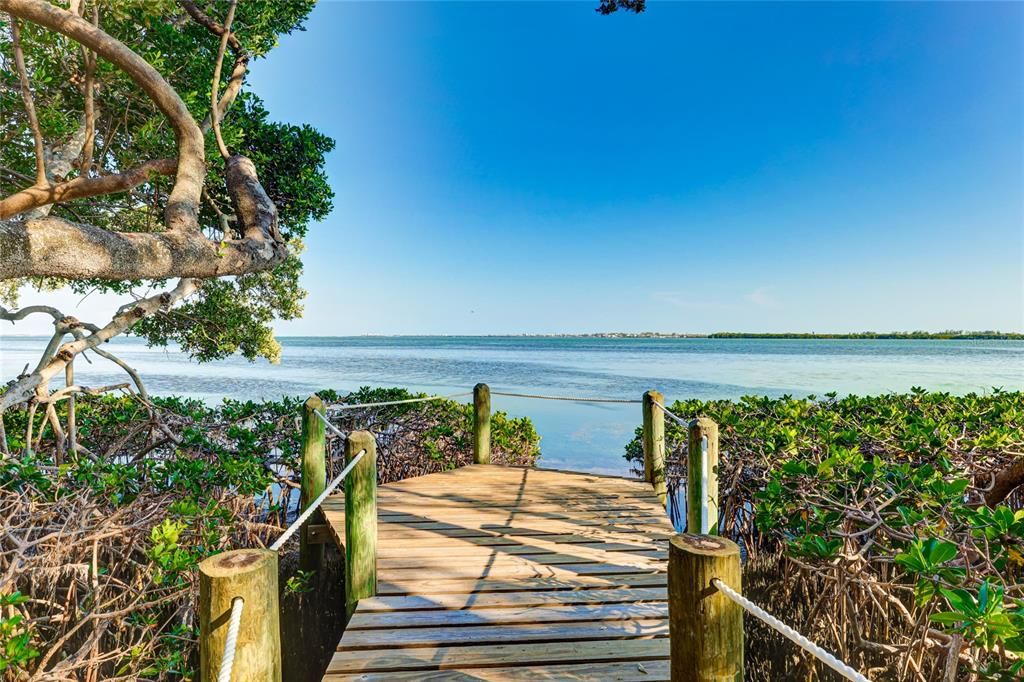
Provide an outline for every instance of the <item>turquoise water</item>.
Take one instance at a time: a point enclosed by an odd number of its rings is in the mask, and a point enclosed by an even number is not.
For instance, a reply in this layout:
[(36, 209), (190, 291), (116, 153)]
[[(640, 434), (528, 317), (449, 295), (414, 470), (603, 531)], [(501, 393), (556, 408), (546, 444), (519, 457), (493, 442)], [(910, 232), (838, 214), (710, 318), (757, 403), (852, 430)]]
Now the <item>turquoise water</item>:
[[(667, 339), (609, 339), (494, 337), (284, 337), (282, 362), (276, 366), (235, 358), (199, 366), (174, 350), (149, 349), (134, 339), (119, 339), (109, 347), (141, 372), (151, 393), (188, 395), (215, 402), (226, 396), (247, 399), (277, 398), (283, 395), (304, 395), (323, 387), (344, 391), (364, 386), (401, 386), (416, 390), (446, 394), (469, 390), (477, 382), (489, 383), (493, 390), (638, 399), (647, 388), (661, 390), (669, 401), (678, 398), (734, 398), (745, 394), (804, 395), (830, 392), (868, 394), (906, 390), (914, 386), (958, 393), (987, 391), (994, 387), (1024, 391), (1024, 342), (986, 341)], [(596, 405), (494, 397), (494, 408), (533, 418), (542, 437), (542, 466), (606, 473), (626, 473), (622, 450), (640, 420), (640, 405)], [(0, 336), (0, 380), (6, 382), (36, 359), (44, 338)], [(100, 385), (124, 381), (124, 373), (107, 361), (93, 355), (93, 364), (75, 363), (80, 383)]]

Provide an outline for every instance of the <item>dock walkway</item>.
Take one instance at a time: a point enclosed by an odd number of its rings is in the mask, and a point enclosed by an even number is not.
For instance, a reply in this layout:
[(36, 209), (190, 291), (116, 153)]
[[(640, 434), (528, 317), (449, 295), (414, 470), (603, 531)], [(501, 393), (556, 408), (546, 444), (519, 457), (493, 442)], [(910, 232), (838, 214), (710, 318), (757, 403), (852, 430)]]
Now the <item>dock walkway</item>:
[[(667, 680), (669, 676), (667, 581), (667, 544), (674, 530), (649, 483), (609, 476), (479, 464), (380, 486), (378, 490), (378, 537), (377, 596), (360, 601), (323, 679), (337, 682), (344, 680)], [(336, 495), (322, 504), (336, 542), (344, 539), (344, 500)]]

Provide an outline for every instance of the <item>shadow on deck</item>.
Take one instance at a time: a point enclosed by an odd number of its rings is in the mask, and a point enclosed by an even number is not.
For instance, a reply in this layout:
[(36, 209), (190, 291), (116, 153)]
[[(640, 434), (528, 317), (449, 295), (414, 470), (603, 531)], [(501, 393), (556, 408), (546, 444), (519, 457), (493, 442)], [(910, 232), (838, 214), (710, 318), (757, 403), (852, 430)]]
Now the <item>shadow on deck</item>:
[[(667, 544), (674, 531), (664, 509), (648, 483), (621, 478), (537, 469), (475, 465), (380, 486), (378, 493), (378, 596), (360, 601), (328, 667), (324, 680), (667, 680), (669, 676), (668, 611), (666, 587)], [(336, 540), (344, 537), (344, 498), (331, 497), (322, 506)]]

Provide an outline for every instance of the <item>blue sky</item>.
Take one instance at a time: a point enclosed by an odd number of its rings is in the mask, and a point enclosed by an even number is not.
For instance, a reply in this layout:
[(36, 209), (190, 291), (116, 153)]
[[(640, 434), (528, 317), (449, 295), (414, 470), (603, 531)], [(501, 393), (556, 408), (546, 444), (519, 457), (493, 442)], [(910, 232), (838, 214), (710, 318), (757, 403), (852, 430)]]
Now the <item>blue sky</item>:
[(1022, 264), (1024, 215), (1024, 5), (983, 3), (651, 3), (647, 14), (602, 17), (591, 11), (596, 2), (324, 2), (315, 9), (305, 31), (286, 37), (268, 59), (254, 63), (250, 85), (278, 120), (309, 122), (338, 141), (327, 165), (336, 196), (334, 213), (307, 240), (305, 287), (310, 291), (304, 320), (278, 326), (287, 334), (584, 332), (607, 330), (714, 331), (718, 330), (815, 331), (1024, 327)]

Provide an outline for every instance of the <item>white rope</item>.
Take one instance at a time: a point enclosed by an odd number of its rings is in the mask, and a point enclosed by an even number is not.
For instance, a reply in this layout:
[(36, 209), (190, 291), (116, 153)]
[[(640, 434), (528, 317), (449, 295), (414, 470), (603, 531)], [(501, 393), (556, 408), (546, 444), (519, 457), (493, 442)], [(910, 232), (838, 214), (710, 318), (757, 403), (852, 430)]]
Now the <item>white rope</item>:
[[(707, 535), (710, 531), (710, 498), (708, 494), (710, 465), (709, 460), (709, 450), (708, 439), (706, 435), (701, 438), (701, 467), (700, 496), (701, 503), (700, 526), (700, 533)], [(666, 416), (682, 426), (689, 428), (690, 423), (670, 411), (660, 402), (652, 401), (653, 405), (657, 406)]]
[(332, 424), (322, 412), (318, 410), (314, 410), (314, 412), (324, 424), (328, 428), (334, 432), (334, 433), (343, 438), (347, 438), (347, 434), (338, 429), (334, 424)]
[(597, 403), (613, 403), (626, 404), (641, 403), (641, 400), (605, 398), (582, 397), (570, 396), (556, 396), (532, 394), (492, 391), (490, 395), (548, 400)]
[(471, 391), (456, 394), (444, 396), (437, 395), (399, 400), (379, 402), (355, 404), (339, 404), (331, 405), (326, 408), (329, 411), (339, 411), (357, 409), (361, 408), (386, 406), (415, 403), (437, 400), (447, 400), (474, 395)]
[(815, 644), (806, 637), (762, 609), (758, 606), (735, 591), (718, 578), (714, 578), (711, 582), (714, 586), (730, 599), (767, 624), (838, 673), (846, 679), (856, 682), (871, 682), (868, 678), (837, 658), (828, 651)]
[(709, 490), (709, 469), (710, 467), (708, 457), (708, 439), (706, 435), (701, 439), (701, 486), (700, 490), (701, 506), (701, 527), (700, 534), (705, 535), (710, 533)]
[(677, 423), (682, 426), (687, 427), (689, 426), (689, 422), (671, 412), (662, 404), (656, 401), (651, 401), (654, 405), (661, 409), (664, 414)]
[(308, 507), (284, 532), (269, 548), (273, 551), (278, 551), (287, 541), (309, 518), (328, 496), (337, 488), (347, 475), (367, 452), (363, 448), (346, 466), (340, 473)]
[(230, 682), (231, 680), (240, 624), (244, 601), (241, 597), (236, 597), (232, 600), (230, 616), (223, 654), (216, 682)]

